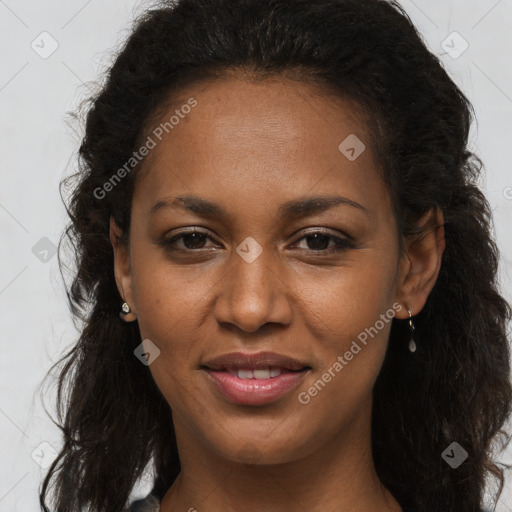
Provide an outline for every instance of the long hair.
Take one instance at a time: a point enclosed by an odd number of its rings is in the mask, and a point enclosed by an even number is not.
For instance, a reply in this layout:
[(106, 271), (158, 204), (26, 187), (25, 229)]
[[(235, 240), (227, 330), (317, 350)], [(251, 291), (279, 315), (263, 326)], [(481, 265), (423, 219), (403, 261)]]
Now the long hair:
[[(126, 324), (118, 319), (121, 300), (114, 277), (113, 252), (109, 237), (109, 218), (113, 215), (127, 242), (134, 184), (140, 164), (105, 194), (97, 192), (141, 145), (151, 120), (175, 94), (189, 86), (224, 76), (229, 71), (245, 71), (256, 77), (288, 75), (357, 102), (365, 116), (392, 200), (401, 238), (423, 235), (414, 224), (426, 210), (436, 207), (443, 211), (446, 246), (438, 279), (422, 311), (415, 317), (417, 353), (404, 352), (408, 323), (393, 318), (387, 354), (375, 384), (372, 420), (372, 449), (378, 476), (402, 506), (414, 505), (420, 509), (471, 512), (480, 510), (488, 476), (499, 481), (498, 499), (503, 486), (503, 470), (493, 462), (493, 445), (511, 411), (512, 396), (507, 328), (512, 310), (498, 290), (497, 271), (499, 256), (493, 237), (491, 210), (477, 183), (483, 164), (467, 147), (469, 129), (474, 116), (471, 104), (445, 71), (438, 58), (431, 53), (403, 9), (395, 1), (371, 0), (185, 0), (158, 2), (138, 17), (128, 38), (107, 73), (100, 91), (88, 100), (84, 136), (79, 149), (77, 173), (60, 183), (72, 191), (65, 207), (71, 220), (59, 243), (59, 263), (65, 244), (75, 253), (67, 293), (74, 320), (80, 323), (79, 340), (58, 362), (57, 415), (64, 442), (40, 489), (40, 503), (45, 512), (51, 489), (56, 512), (120, 512), (127, 506), (131, 490), (149, 463), (156, 473), (152, 493), (161, 499), (180, 471), (171, 410), (148, 370), (132, 353), (142, 341), (137, 322)], [(452, 469), (440, 455), (455, 441), (469, 454), (457, 469)]]

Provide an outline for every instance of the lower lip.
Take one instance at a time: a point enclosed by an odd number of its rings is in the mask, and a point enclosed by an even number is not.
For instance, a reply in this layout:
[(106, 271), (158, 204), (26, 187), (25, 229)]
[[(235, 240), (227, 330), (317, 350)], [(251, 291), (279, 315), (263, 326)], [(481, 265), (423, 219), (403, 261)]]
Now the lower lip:
[(230, 402), (243, 405), (262, 405), (274, 402), (288, 393), (296, 387), (307, 372), (307, 370), (283, 373), (279, 376), (267, 379), (242, 379), (223, 371), (217, 371), (205, 369), (206, 372), (215, 383), (220, 393)]

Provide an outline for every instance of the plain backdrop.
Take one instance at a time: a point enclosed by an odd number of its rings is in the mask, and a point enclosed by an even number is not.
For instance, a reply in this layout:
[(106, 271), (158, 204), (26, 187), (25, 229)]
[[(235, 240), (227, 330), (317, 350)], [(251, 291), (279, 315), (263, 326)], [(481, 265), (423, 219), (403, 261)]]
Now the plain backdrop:
[[(115, 51), (128, 35), (132, 18), (151, 3), (142, 1), (56, 0), (0, 0), (0, 227), (1, 231), (0, 306), (2, 355), (0, 362), (0, 512), (26, 512), (39, 510), (37, 491), (53, 452), (61, 447), (60, 432), (50, 420), (41, 405), (40, 384), (49, 367), (76, 338), (54, 251), (67, 220), (58, 189), (59, 180), (73, 171), (81, 133), (80, 125), (70, 129), (66, 114), (90, 93), (89, 82), (97, 80), (112, 60)], [(431, 51), (440, 57), (451, 76), (474, 104), (478, 121), (472, 129), (471, 148), (485, 161), (486, 173), (482, 183), (494, 213), (496, 239), (502, 255), (500, 275), (503, 293), (510, 302), (512, 296), (511, 263), (512, 245), (512, 176), (510, 164), (512, 109), (512, 0), (401, 0), (403, 5), (424, 37)], [(512, 510), (512, 472), (507, 472), (507, 485), (497, 510), (503, 512)], [(52, 414), (55, 388), (50, 386), (46, 402)], [(512, 463), (511, 450), (496, 457), (503, 462)], [(149, 487), (141, 486), (134, 490), (134, 496), (145, 495)]]

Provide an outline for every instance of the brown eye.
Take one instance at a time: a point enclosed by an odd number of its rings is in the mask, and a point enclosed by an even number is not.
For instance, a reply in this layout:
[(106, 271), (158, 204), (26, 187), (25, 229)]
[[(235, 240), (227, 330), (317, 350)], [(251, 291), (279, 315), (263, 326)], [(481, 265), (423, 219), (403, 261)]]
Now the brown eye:
[[(205, 233), (197, 230), (186, 232), (184, 232), (169, 239), (162, 241), (162, 245), (171, 250), (175, 249), (179, 250), (190, 251), (205, 249), (205, 243), (207, 239), (213, 240)], [(177, 244), (181, 240), (181, 245)]]
[(329, 244), (333, 239), (333, 238), (329, 236), (322, 233), (315, 233), (307, 236), (305, 239), (307, 242), (308, 248), (314, 250), (324, 250), (328, 248)]
[[(313, 252), (323, 252), (327, 253), (334, 252), (356, 247), (355, 243), (345, 238), (336, 237), (328, 232), (322, 231), (315, 231), (317, 232), (310, 233), (302, 237), (299, 241), (305, 240), (307, 246), (306, 248)], [(334, 245), (329, 246), (333, 241)]]
[(179, 238), (183, 238), (183, 243), (187, 249), (198, 249), (203, 248), (205, 241), (206, 236), (201, 233), (194, 232), (189, 234), (183, 235)]

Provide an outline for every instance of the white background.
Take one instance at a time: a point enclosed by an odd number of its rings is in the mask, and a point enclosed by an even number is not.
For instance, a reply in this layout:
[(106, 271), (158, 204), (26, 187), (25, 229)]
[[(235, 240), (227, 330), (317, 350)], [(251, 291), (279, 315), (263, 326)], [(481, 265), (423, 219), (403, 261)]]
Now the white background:
[[(67, 220), (58, 190), (58, 182), (71, 172), (81, 132), (70, 128), (65, 113), (71, 111), (90, 93), (88, 87), (112, 61), (112, 53), (129, 33), (131, 20), (148, 3), (143, 1), (55, 0), (0, 0), (0, 227), (1, 231), (0, 306), (2, 354), (0, 362), (0, 512), (25, 512), (39, 510), (37, 491), (44, 472), (30, 455), (43, 441), (60, 449), (60, 434), (42, 409), (39, 386), (48, 368), (76, 338), (58, 268), (57, 258), (49, 252), (44, 263), (31, 250), (44, 236), (56, 245)], [(401, 0), (403, 5), (435, 54), (440, 56), (451, 76), (471, 100), (476, 110), (478, 125), (473, 127), (471, 146), (487, 165), (485, 179), (482, 183), (494, 212), (496, 237), (502, 256), (500, 276), (504, 294), (509, 302), (512, 297), (511, 263), (512, 245), (512, 181), (510, 162), (512, 115), (512, 0)], [(48, 50), (52, 40), (39, 34), (46, 31), (58, 42), (58, 49), (45, 60), (31, 46), (33, 41)], [(497, 511), (512, 510), (512, 474), (508, 472), (507, 485)], [(453, 31), (458, 32), (470, 46), (457, 59), (454, 50), (462, 47)], [(50, 388), (46, 403), (53, 413), (54, 388)], [(512, 449), (497, 458), (502, 461), (512, 463)], [(455, 49), (447, 51), (442, 46), (444, 40)]]

